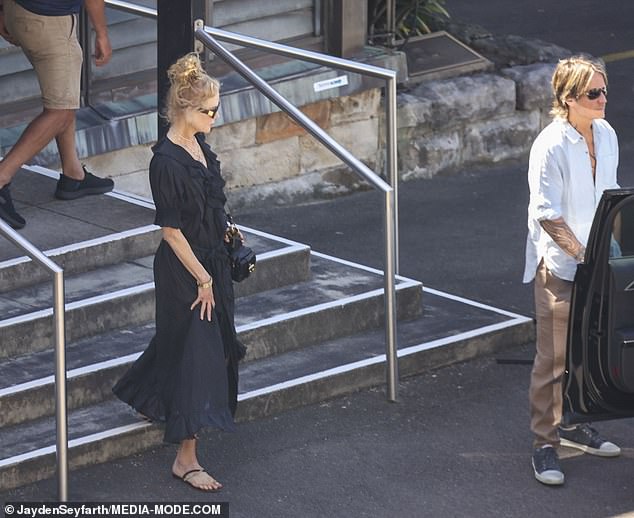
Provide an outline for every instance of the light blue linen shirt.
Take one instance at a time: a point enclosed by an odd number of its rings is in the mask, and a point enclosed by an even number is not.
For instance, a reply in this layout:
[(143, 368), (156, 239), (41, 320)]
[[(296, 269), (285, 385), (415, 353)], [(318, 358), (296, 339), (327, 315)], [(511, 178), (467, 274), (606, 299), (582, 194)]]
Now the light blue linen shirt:
[(538, 135), (530, 151), (528, 178), (530, 197), (528, 212), (528, 233), (526, 247), (526, 260), (523, 282), (528, 283), (534, 279), (539, 262), (543, 259), (547, 268), (558, 278), (573, 281), (577, 264), (575, 259), (564, 252), (542, 228), (539, 222), (543, 220), (554, 220), (562, 217), (580, 242), (586, 246), (596, 209), (604, 190), (617, 188), (618, 142), (616, 134), (612, 127), (604, 119), (595, 119), (592, 123), (596, 161), (596, 174), (593, 182), (591, 162), (586, 142), (567, 120), (557, 117)]

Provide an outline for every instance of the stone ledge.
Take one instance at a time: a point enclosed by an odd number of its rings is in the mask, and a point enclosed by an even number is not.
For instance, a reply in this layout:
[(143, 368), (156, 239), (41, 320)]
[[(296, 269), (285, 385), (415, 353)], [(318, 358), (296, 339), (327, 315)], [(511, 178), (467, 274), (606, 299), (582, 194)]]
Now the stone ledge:
[(406, 180), (413, 178), (430, 178), (437, 174), (455, 171), (467, 164), (492, 162), (521, 157), (528, 152), (533, 139), (547, 122), (543, 114), (547, 111), (550, 88), (549, 79), (553, 65), (538, 65), (507, 68), (499, 74), (486, 74), (425, 83), (409, 92), (399, 94), (398, 111), (398, 164), (400, 177)]
[(468, 121), (482, 119), (511, 113), (515, 111), (516, 103), (516, 85), (514, 81), (497, 75), (489, 74), (480, 74), (473, 76), (459, 77), (451, 79), (423, 83), (412, 90), (409, 94), (419, 99), (421, 103), (416, 103), (418, 110), (410, 111), (410, 116), (406, 118), (408, 123), (431, 130), (435, 130), (442, 127), (458, 125)]
[(227, 196), (233, 211), (238, 212), (243, 209), (258, 206), (282, 206), (304, 202), (309, 202), (318, 199), (328, 199), (371, 188), (351, 171), (338, 168), (334, 168), (323, 171), (307, 173), (301, 176), (277, 182), (272, 182), (244, 188), (228, 190)]
[(514, 81), (517, 88), (517, 110), (549, 109), (552, 99), (551, 88), (551, 79), (556, 66), (553, 62), (548, 64), (537, 64), (513, 67), (501, 70), (500, 73), (505, 77)]

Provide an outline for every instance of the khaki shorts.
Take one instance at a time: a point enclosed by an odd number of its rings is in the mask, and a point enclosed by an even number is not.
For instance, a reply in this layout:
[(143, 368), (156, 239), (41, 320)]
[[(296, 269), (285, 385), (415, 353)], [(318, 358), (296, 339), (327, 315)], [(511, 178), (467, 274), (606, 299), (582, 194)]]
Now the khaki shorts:
[(33, 67), (39, 82), (44, 107), (52, 109), (77, 109), (80, 105), (80, 92), (81, 70), (83, 56), (76, 34), (76, 16), (44, 16), (33, 13), (16, 4), (14, 0), (4, 0), (5, 27), (20, 46)]

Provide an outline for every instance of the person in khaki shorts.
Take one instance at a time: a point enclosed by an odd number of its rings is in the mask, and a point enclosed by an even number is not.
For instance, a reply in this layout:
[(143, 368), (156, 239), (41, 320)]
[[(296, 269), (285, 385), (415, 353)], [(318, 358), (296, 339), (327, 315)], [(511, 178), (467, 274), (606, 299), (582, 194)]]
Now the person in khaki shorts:
[(530, 192), (528, 212), (528, 232), (524, 282), (534, 281), (536, 316), (536, 355), (533, 366), (529, 391), (531, 427), (534, 437), (532, 464), (536, 480), (548, 485), (562, 485), (564, 480), (557, 452), (558, 445), (575, 448), (597, 456), (612, 457), (620, 455), (620, 448), (602, 437), (587, 424), (564, 428), (561, 423), (563, 398), (562, 377), (564, 372), (571, 293), (577, 264), (584, 260), (585, 248), (596, 209), (604, 190), (617, 188), (618, 144), (616, 133), (604, 119), (607, 100), (607, 74), (602, 64), (581, 55), (559, 61), (552, 79), (554, 99), (551, 113), (553, 120), (537, 137), (530, 151), (528, 177)]
[(14, 228), (22, 228), (26, 223), (23, 217), (15, 211), (9, 188), (10, 182), (20, 168), (55, 138), (61, 161), (62, 171), (54, 195), (59, 199), (73, 199), (90, 194), (99, 194), (111, 191), (114, 185), (113, 180), (100, 178), (87, 171), (80, 163), (75, 146), (75, 112), (79, 107), (82, 51), (76, 36), (77, 15), (83, 3), (96, 33), (94, 59), (97, 66), (105, 65), (110, 59), (112, 52), (107, 30), (104, 0), (0, 0), (0, 36), (15, 45), (20, 46), (33, 67), (38, 79), (41, 91), (43, 110), (27, 127), (13, 147), (0, 162), (0, 217)]

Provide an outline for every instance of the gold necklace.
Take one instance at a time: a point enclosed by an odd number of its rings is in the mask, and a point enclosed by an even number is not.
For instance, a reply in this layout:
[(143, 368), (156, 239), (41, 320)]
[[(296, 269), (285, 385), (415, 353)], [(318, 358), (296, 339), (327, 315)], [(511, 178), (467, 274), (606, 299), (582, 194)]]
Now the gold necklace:
[[(596, 154), (591, 152), (590, 147), (594, 147), (594, 142), (592, 137), (592, 139), (589, 140), (584, 137), (582, 132), (578, 129), (576, 125), (571, 123), (571, 124), (576, 131), (580, 134), (582, 138), (586, 143), (587, 149), (588, 149), (588, 153), (591, 158), (592, 162), (593, 160), (596, 165)], [(592, 130), (592, 126), (590, 129), (590, 134), (593, 137)], [(595, 165), (592, 165), (593, 169), (594, 169)], [(590, 140), (593, 142), (591, 144)]]
[(179, 145), (185, 149), (194, 159), (205, 165), (205, 159), (204, 154), (201, 149), (197, 141), (193, 139), (185, 137), (174, 130), (171, 130), (172, 135), (178, 138), (182, 142)]

